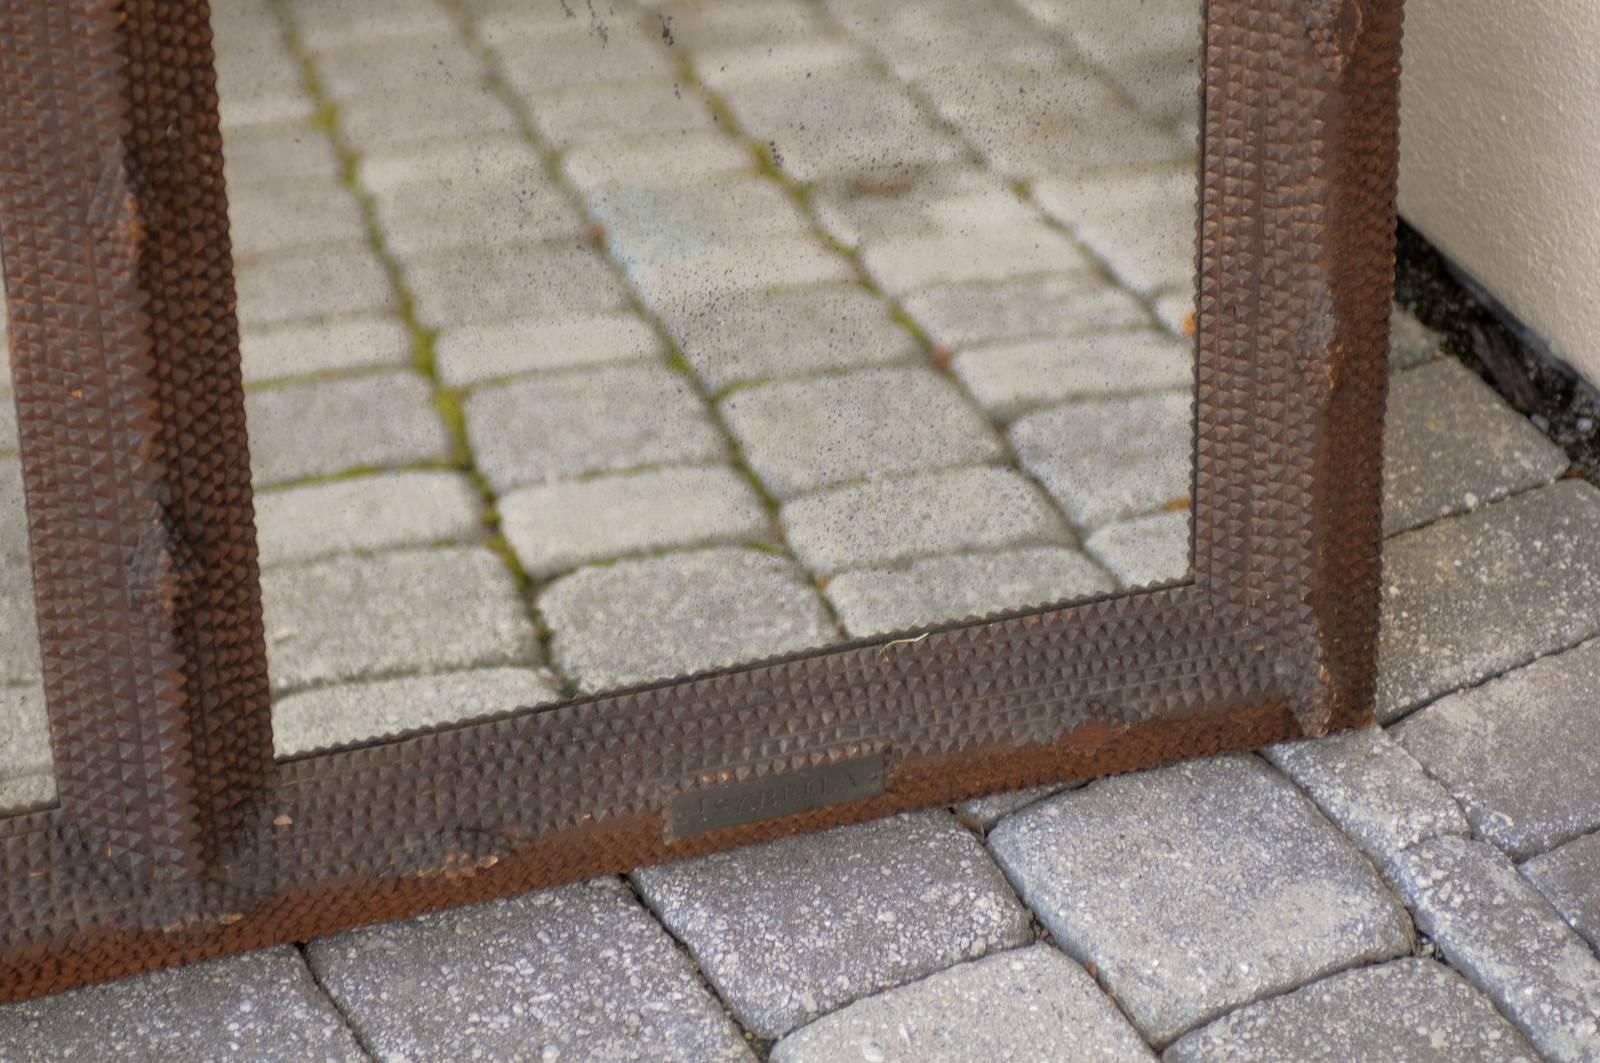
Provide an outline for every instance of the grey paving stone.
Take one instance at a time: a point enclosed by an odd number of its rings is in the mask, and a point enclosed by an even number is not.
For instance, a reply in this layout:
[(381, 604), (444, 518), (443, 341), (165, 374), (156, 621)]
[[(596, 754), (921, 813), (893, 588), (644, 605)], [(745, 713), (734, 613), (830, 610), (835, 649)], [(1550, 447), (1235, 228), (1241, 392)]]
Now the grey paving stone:
[(868, 272), (887, 291), (900, 295), (926, 286), (975, 281), (1001, 282), (1030, 274), (1071, 272), (1086, 269), (1090, 262), (1070, 239), (1039, 221), (967, 233), (890, 240), (864, 248), (863, 261)]
[(1123, 588), (1130, 588), (1187, 578), (1192, 572), (1190, 517), (1187, 506), (1180, 510), (1139, 518), (1101, 528), (1085, 540), (1084, 549), (1115, 576)]
[(272, 710), (275, 755), (286, 757), (396, 734), (408, 730), (429, 728), (558, 700), (559, 687), (548, 672), (526, 669), (494, 668), (324, 687), (277, 699)]
[(808, 569), (823, 577), (848, 569), (882, 567), (929, 555), (1027, 546), (1072, 545), (1065, 524), (1037, 487), (1012, 469), (980, 467), (919, 474), (896, 480), (877, 481), (806, 496), (783, 504), (780, 515), (789, 546)]
[(387, 205), (419, 213), (429, 208), (460, 211), (474, 204), (462, 204), (463, 195), (451, 196), (435, 187), (442, 183), (459, 180), (463, 189), (475, 189), (479, 183), (498, 179), (539, 207), (566, 199), (559, 186), (554, 183), (538, 150), (517, 132), (482, 133), (462, 138), (391, 145), (363, 152), (357, 162), (356, 178), (361, 187), (371, 193), (380, 207)]
[(854, 174), (814, 188), (810, 201), (821, 223), (834, 237), (852, 248), (898, 239), (958, 235), (969, 237), (987, 228), (1026, 226), (1041, 220), (1037, 210), (1002, 178), (988, 170), (962, 165), (921, 169), (905, 166), (877, 173)]
[(1405, 958), (1386, 964), (1340, 973), (1281, 997), (1250, 1005), (1180, 1039), (1163, 1054), (1164, 1063), (1277, 1063), (1288, 1059), (1303, 1063), (1344, 1063), (1351, 1060), (1388, 1060), (1397, 1063), (1536, 1063), (1537, 1053), (1488, 1001), (1447, 966), (1425, 959)]
[(33, 585), (31, 569), (26, 559), (13, 556), (0, 559), (0, 684), (35, 684), (41, 680), (41, 663), (33, 595)]
[(694, 53), (733, 49), (747, 50), (757, 46), (783, 47), (797, 41), (826, 36), (832, 28), (821, 10), (802, 0), (769, 0), (757, 7), (725, 0), (685, 0), (661, 6), (669, 13), (675, 46)]
[(497, 491), (600, 472), (627, 470), (662, 464), (715, 462), (723, 458), (724, 444), (687, 379), (661, 366), (600, 368), (527, 378), (477, 391), (466, 400), (465, 411), (469, 441), (479, 467)]
[(1194, 292), (1171, 293), (1158, 297), (1155, 301), (1154, 309), (1157, 317), (1169, 333), (1192, 343), (1197, 326)]
[(238, 264), (236, 271), (239, 322), (242, 328), (306, 319), (315, 319), (395, 310), (398, 304), (388, 275), (373, 253), (364, 249), (330, 248), (274, 255)]
[(634, 80), (671, 78), (676, 74), (674, 53), (654, 40), (629, 32), (625, 20), (616, 32), (602, 36), (575, 20), (520, 39), (507, 38), (496, 42), (495, 49), (506, 78), (521, 94), (533, 94), (570, 86)]
[(352, 932), (313, 943), (307, 948), (313, 969), (374, 1051), (384, 1060), (455, 1058), (562, 1060), (747, 1061), (755, 1058), (679, 950), (618, 880), (601, 879)]
[(292, 19), (314, 52), (388, 38), (402, 38), (421, 35), (434, 36), (448, 32), (453, 28), (447, 10), (435, 0), (341, 0), (337, 3), (329, 3), (324, 0), (291, 0)]
[(726, 293), (697, 304), (676, 307), (665, 322), (699, 378), (710, 391), (718, 392), (737, 384), (901, 361), (916, 357), (918, 350), (914, 337), (891, 318), (885, 303), (863, 288), (851, 285), (823, 285), (800, 288)]
[(373, 475), (271, 491), (258, 491), (254, 498), (260, 562), (263, 566), (322, 559), (340, 554), (364, 553), (400, 547), (467, 541), (483, 534), (480, 518), (481, 499), (465, 476), (452, 471), (415, 471)]
[(1384, 547), (1384, 586), (1377, 709), (1380, 722), (1389, 723), (1436, 697), (1577, 644), (1600, 633), (1600, 550), (1592, 530), (1600, 524), (1600, 492), (1579, 481), (1563, 481), (1389, 540)]
[(308, 122), (286, 122), (282, 123), (230, 127), (224, 131), (225, 178), (230, 191), (258, 182), (309, 178), (338, 179), (342, 170), (331, 140), (320, 129)]
[[(8, 388), (0, 387), (0, 454), (15, 452), (19, 447), (18, 436), (17, 411), (14, 396)], [(0, 356), (5, 353), (0, 350)]]
[(478, 59), (458, 37), (447, 28), (440, 32), (362, 41), (320, 52), (316, 61), (323, 89), (336, 102), (364, 96), (383, 97), (406, 94), (421, 84), (466, 88), (472, 88), (481, 83), (484, 72)]
[(1453, 693), (1398, 724), (1393, 730), (1403, 746), (1460, 799), (1478, 837), (1490, 841), (1519, 860), (1600, 828), (1600, 729), (1595, 726), (1595, 692), (1600, 689), (1600, 641), (1592, 641), (1577, 648), (1545, 658), (1475, 688)]
[(327, 245), (363, 246), (367, 238), (366, 222), (352, 193), (333, 179), (315, 178), (246, 185), (229, 191), (227, 207), (234, 255), (241, 261), (258, 256)]
[(1396, 303), (1392, 310), (1390, 321), (1390, 366), (1396, 369), (1408, 369), (1427, 363), (1438, 355), (1442, 342), (1442, 336), (1424, 325), (1413, 315)]
[(1225, 1011), (1344, 968), (1390, 958), (1411, 951), (1411, 925), (1364, 857), (1287, 782), (1255, 757), (1226, 756), (1099, 781), (1021, 811), (990, 831), (988, 845), (1024, 898), (1070, 956), (1090, 965), (1147, 1039), (1159, 1046)]
[(240, 334), (244, 379), (247, 385), (273, 379), (364, 368), (408, 366), (412, 361), (412, 340), (402, 322), (390, 316), (285, 324), (266, 329), (248, 329)]
[(370, 467), (389, 467), (439, 461), (449, 458), (451, 444), (447, 431), (432, 403), (432, 393), (427, 381), (412, 372), (398, 371), (289, 384), (251, 392), (246, 397), (252, 471), (256, 483), (270, 484)]
[(1033, 190), (1043, 208), (1073, 228), (1076, 234), (1107, 263), (1118, 278), (1139, 292), (1193, 291), (1194, 281), (1198, 178), (1193, 167), (1170, 167), (1131, 173), (1120, 171), (1101, 176), (1078, 175), (1039, 182)]
[(647, 902), (691, 953), (742, 1024), (760, 1037), (778, 1037), (826, 1012), (873, 993), (910, 982), (951, 965), (1032, 940), (1026, 914), (975, 837), (944, 812), (925, 812), (785, 839), (689, 861), (636, 871), (633, 878)]
[(562, 158), (562, 169), (578, 187), (587, 191), (606, 186), (634, 182), (651, 185), (679, 182), (691, 184), (714, 176), (756, 173), (756, 161), (744, 144), (721, 131), (713, 129), (705, 132), (671, 133), (641, 137), (623, 142), (592, 142), (570, 149)]
[(1455, 359), (1442, 359), (1392, 377), (1386, 421), (1384, 464), (1384, 534), (1390, 535), (1548, 483), (1560, 476), (1569, 465), (1564, 453)]
[(679, 316), (710, 298), (727, 293), (801, 285), (848, 282), (856, 279), (852, 265), (811, 233), (774, 235), (757, 240), (709, 243), (685, 254), (670, 253), (648, 259), (621, 254), (628, 275), (648, 303), (668, 315)]
[(1187, 392), (1071, 403), (1026, 416), (1013, 424), (1008, 435), (1023, 468), (1040, 481), (1079, 527), (1092, 528), (1165, 510), (1190, 496), (1192, 477), (1193, 395)]
[(1049, 945), (1036, 945), (949, 968), (910, 985), (858, 1001), (791, 1034), (774, 1046), (773, 1063), (824, 1063), (852, 1059), (925, 1063), (1041, 1059), (1154, 1060), (1153, 1055), (1083, 969)]
[[(574, 203), (545, 173), (542, 162), (529, 151), (528, 169), (519, 173), (457, 174), (430, 172), (427, 157), (416, 159), (417, 173), (429, 175), (377, 191), (373, 197), (387, 249), (401, 265), (426, 264), (447, 255), (466, 252), (470, 261), (483, 262), (485, 249), (511, 247), (510, 260), (495, 262), (494, 271), (516, 273), (518, 257), (527, 259), (538, 269), (538, 243), (563, 240), (576, 245), (582, 241), (586, 222)], [(422, 152), (391, 152), (391, 159)]]
[(552, 653), (562, 670), (588, 691), (608, 690), (822, 646), (838, 638), (816, 592), (788, 560), (759, 551), (737, 548), (715, 548), (582, 569), (553, 582), (539, 597), (538, 606), (553, 633)]
[(363, 152), (411, 144), (489, 134), (514, 133), (516, 126), (513, 114), (488, 86), (426, 86), (409, 91), (342, 101), (338, 108), (338, 121), (341, 132), (352, 145)]
[(715, 125), (711, 111), (694, 92), (686, 92), (675, 78), (642, 78), (629, 81), (569, 87), (533, 96), (527, 100), (535, 125), (546, 142), (561, 150), (580, 144), (602, 141), (615, 142), (641, 137), (711, 131)]
[(0, 810), (11, 810), (52, 804), (56, 798), (53, 761), (42, 685), (33, 684), (25, 686), (0, 686)]
[(538, 663), (538, 641), (509, 572), (492, 552), (481, 548), (433, 548), (345, 558), (265, 570), (261, 579), (270, 670), (274, 692), (284, 694), (313, 685), (474, 668)]
[(1558, 911), (1569, 925), (1600, 953), (1600, 832), (1573, 840), (1550, 852), (1535, 857), (1520, 866), (1522, 872)]
[(1005, 454), (998, 438), (952, 384), (926, 368), (880, 368), (815, 379), (763, 385), (736, 391), (719, 404), (725, 421), (741, 447), (747, 463), (775, 497), (784, 498), (836, 484), (999, 459)]
[(611, 252), (629, 261), (637, 259), (652, 262), (692, 258), (714, 244), (759, 242), (776, 235), (804, 235), (812, 232), (812, 224), (781, 185), (755, 174), (710, 175), (692, 183), (643, 180), (605, 184), (586, 190), (585, 203), (605, 228)]
[(283, 946), (76, 990), (0, 1008), (0, 1055), (9, 1060), (97, 1059), (183, 1061), (239, 1059), (301, 1063), (305, 1061), (362, 1061), (368, 1058), (330, 1000), (319, 989), (296, 948)]
[(1401, 746), (1377, 727), (1319, 739), (1274, 745), (1263, 750), (1263, 755), (1298, 784), (1326, 815), (1363, 849), (1382, 873), (1392, 877), (1397, 854), (1425, 840), (1445, 834), (1465, 836), (1471, 832), (1466, 816), (1448, 792)]
[(937, 342), (954, 351), (975, 344), (1049, 336), (1068, 336), (1142, 326), (1148, 322), (1147, 313), (1131, 296), (1088, 272), (1023, 277), (1001, 282), (936, 286), (919, 290), (905, 299), (906, 310)]
[(994, 553), (949, 556), (917, 561), (905, 569), (850, 571), (828, 580), (825, 591), (847, 633), (858, 636), (923, 629), (933, 625), (1082, 598), (1114, 589), (1114, 584), (1104, 571), (1076, 551), (1060, 548), (1035, 548)]
[(772, 539), (771, 519), (753, 488), (731, 469), (683, 467), (528, 487), (503, 497), (499, 505), (504, 532), (526, 571), (537, 577), (546, 577), (588, 562), (616, 559), (634, 554), (716, 544), (764, 541)]
[(533, 318), (566, 318), (576, 314), (622, 311), (627, 305), (627, 291), (604, 258), (586, 245), (565, 241), (455, 250), (407, 263), (404, 272), (415, 295), (418, 318), (428, 326), (435, 328)]
[(1037, 787), (982, 796), (958, 803), (951, 809), (960, 821), (970, 828), (986, 831), (1006, 817), (1067, 788), (1070, 784)]
[(1193, 387), (1194, 359), (1190, 346), (1161, 332), (1150, 330), (1101, 333), (1079, 337), (1038, 339), (971, 348), (960, 353), (952, 364), (953, 373), (991, 416), (1008, 420), (1035, 408), (1071, 400)]
[[(1097, 172), (1135, 172), (1146, 167), (1193, 166), (1193, 143), (1155, 123), (1143, 120), (1099, 83), (1083, 80), (1082, 71), (1062, 70), (1058, 56), (1056, 67), (1040, 78), (1041, 65), (1035, 62), (1009, 63), (1002, 78), (985, 69), (969, 69), (967, 84), (947, 84), (938, 103), (939, 111), (962, 131), (995, 169), (1014, 179), (1033, 182), (1063, 174), (1093, 175)], [(1028, 96), (1018, 95), (1018, 88), (1032, 88)], [(1116, 136), (1103, 135), (1106, 128), (1116, 128)]]
[(449, 386), (460, 387), (521, 373), (655, 359), (663, 353), (661, 341), (649, 324), (631, 313), (583, 315), (452, 328), (440, 335), (434, 348), (439, 378)]
[(1485, 843), (1444, 836), (1410, 850), (1399, 859), (1401, 887), (1416, 913), (1417, 926), (1433, 938), (1444, 957), (1496, 1003), (1547, 1059), (1561, 1061), (1600, 1058), (1600, 961), (1530, 884), (1521, 877), (1501, 853)]
[(300, 68), (279, 38), (263, 35), (253, 39), (248, 46), (217, 48), (215, 63), (218, 78), (220, 119), (224, 130), (257, 124), (276, 124), (291, 121), (309, 121), (316, 105), (303, 85)]

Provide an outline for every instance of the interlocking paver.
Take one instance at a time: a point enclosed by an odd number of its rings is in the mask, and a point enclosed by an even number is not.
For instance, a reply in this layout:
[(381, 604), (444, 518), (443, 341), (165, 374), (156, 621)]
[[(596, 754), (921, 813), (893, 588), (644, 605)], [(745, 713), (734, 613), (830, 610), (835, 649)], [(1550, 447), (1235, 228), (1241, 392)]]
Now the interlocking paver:
[(367, 41), (321, 52), (315, 57), (323, 88), (329, 98), (337, 102), (361, 96), (383, 97), (407, 94), (420, 83), (465, 88), (479, 88), (483, 75), (481, 63), (454, 33), (438, 32)]
[(1546, 1058), (1554, 1060), (1590, 1060), (1600, 1057), (1600, 961), (1530, 884), (1521, 877), (1501, 853), (1485, 843), (1444, 836), (1417, 847), (1399, 857), (1401, 886), (1422, 930), (1431, 936), (1449, 961), (1499, 1006)]
[(1006, 817), (1067, 788), (1068, 784), (1037, 787), (982, 796), (958, 803), (952, 809), (959, 820), (971, 828), (985, 832)]
[(300, 30), (308, 47), (315, 50), (343, 47), (386, 38), (398, 38), (445, 33), (451, 29), (451, 20), (445, 8), (435, 0), (340, 0), (336, 4), (322, 0), (290, 0), (293, 20)]
[(849, 635), (856, 636), (925, 629), (932, 625), (1060, 602), (1113, 590), (1114, 584), (1104, 571), (1076, 551), (1059, 548), (1037, 548), (1004, 552), (942, 557), (919, 561), (904, 569), (847, 572), (828, 581), (825, 592)]
[(469, 480), (457, 472), (440, 470), (395, 472), (268, 491), (257, 491), (254, 498), (260, 564), (266, 565), (317, 560), (337, 555), (469, 540), (483, 534), (480, 518), (481, 500)]
[(539, 650), (535, 631), (524, 610), (511, 574), (488, 549), (456, 547), (388, 552), (367, 557), (343, 557), (317, 563), (266, 569), (261, 578), (270, 673), (274, 690), (281, 694), (312, 685), (471, 668), (538, 663)]
[(281, 324), (267, 329), (244, 329), (241, 334), (241, 353), (245, 383), (250, 384), (273, 379), (365, 368), (406, 366), (412, 362), (412, 340), (402, 322), (392, 317), (369, 317), (329, 321)]
[(1564, 453), (1456, 360), (1442, 359), (1392, 377), (1384, 441), (1384, 534), (1391, 535), (1547, 483), (1559, 477), (1569, 465)]
[(877, 481), (806, 496), (783, 504), (780, 515), (788, 544), (798, 558), (815, 574), (826, 576), (851, 568), (883, 567), (927, 555), (1039, 545), (1071, 545), (1071, 537), (1062, 520), (1037, 487), (1012, 469), (980, 467), (919, 474), (901, 479)]
[(285, 122), (228, 128), (224, 131), (225, 175), (230, 198), (236, 190), (260, 182), (310, 178), (337, 179), (342, 171), (332, 143), (325, 133), (309, 122)]
[(514, 491), (499, 501), (503, 529), (526, 572), (543, 578), (587, 562), (615, 559), (639, 553), (720, 544), (772, 540), (772, 521), (752, 487), (729, 467), (681, 467), (535, 486)]
[(737, 0), (676, 0), (672, 3), (659, 5), (668, 16), (675, 45), (691, 52), (736, 49), (746, 50), (758, 46), (786, 46), (794, 41), (825, 36), (830, 28), (820, 10), (805, 0), (767, 0), (756, 7)]
[(516, 131), (515, 116), (487, 86), (432, 86), (418, 90), (345, 100), (338, 105), (339, 129), (345, 138), (361, 151), (488, 134), (502, 134)]
[[(14, 396), (8, 388), (0, 387), (0, 455), (16, 451), (19, 447), (17, 413)], [(0, 356), (4, 356), (4, 351), (0, 349)]]
[(1186, 506), (1181, 510), (1148, 516), (1101, 528), (1085, 540), (1083, 549), (1116, 577), (1122, 587), (1127, 588), (1183, 579), (1192, 574), (1190, 516)]
[(954, 233), (940, 236), (893, 239), (865, 247), (862, 258), (868, 273), (887, 291), (900, 295), (926, 286), (976, 281), (1000, 282), (1030, 274), (1073, 271), (1087, 268), (1088, 260), (1068, 238), (1038, 220), (970, 233)]
[(1008, 435), (1024, 469), (1038, 478), (1078, 526), (1091, 528), (1168, 509), (1191, 494), (1193, 394), (1174, 392), (1157, 395), (1073, 403), (1027, 415), (1013, 424)]
[(582, 569), (557, 580), (539, 596), (538, 606), (553, 633), (552, 654), (560, 668), (588, 691), (608, 690), (822, 646), (838, 638), (816, 591), (787, 559), (751, 549), (716, 548)]
[[(562, 193), (550, 181), (548, 168), (536, 149), (517, 132), (506, 131), (453, 139), (388, 145), (362, 152), (355, 165), (359, 186), (372, 195), (381, 208), (387, 203), (414, 208), (417, 214), (429, 208), (450, 208), (457, 205), (435, 187), (451, 181), (463, 181), (463, 187), (472, 187), (473, 182), (502, 179), (522, 197), (541, 203), (563, 200)], [(414, 200), (392, 198), (410, 188), (419, 189)]]
[(276, 756), (284, 757), (398, 734), (402, 731), (435, 727), (553, 701), (559, 697), (559, 689), (549, 672), (511, 668), (489, 668), (476, 670), (323, 687), (280, 698), (273, 704), (273, 735)]
[(652, 360), (663, 354), (662, 342), (647, 322), (632, 314), (610, 313), (448, 328), (436, 339), (435, 354), (438, 377), (448, 386), (463, 387), (498, 378), (544, 370)]
[(228, 190), (229, 234), (235, 256), (242, 261), (261, 255), (328, 245), (363, 245), (367, 237), (366, 225), (354, 195), (335, 180), (312, 178), (253, 184)]
[(220, 118), (224, 129), (260, 124), (309, 120), (315, 106), (303, 84), (300, 72), (279, 35), (269, 32), (255, 35), (248, 45), (218, 48), (214, 57), (218, 81)]
[(497, 260), (482, 254), (483, 249), (513, 245), (512, 254), (538, 264), (540, 242), (561, 241), (574, 245), (581, 239), (585, 222), (574, 205), (547, 178), (536, 156), (523, 172), (437, 176), (395, 184), (373, 195), (387, 250), (403, 265), (427, 265), (451, 253), (467, 252), (466, 259), (501, 272), (514, 273), (520, 268), (516, 261)]
[(714, 393), (736, 384), (911, 360), (919, 352), (913, 336), (893, 320), (885, 303), (863, 288), (852, 285), (822, 285), (810, 287), (725, 293), (691, 304), (668, 309), (665, 323), (703, 384)]
[(1045, 209), (1067, 224), (1123, 281), (1139, 292), (1194, 290), (1198, 175), (1192, 167), (1095, 177), (1082, 175), (1040, 182), (1034, 192)]
[(601, 37), (584, 24), (569, 23), (521, 38), (504, 37), (493, 44), (508, 81), (522, 94), (531, 94), (570, 86), (634, 80), (671, 78), (676, 74), (674, 54), (654, 41), (628, 32), (627, 17), (618, 20), (620, 31)]
[(652, 78), (596, 85), (583, 85), (535, 95), (526, 100), (536, 128), (544, 139), (559, 150), (595, 141), (616, 142), (640, 137), (711, 131), (716, 124), (709, 108), (675, 78)]
[(692, 955), (743, 1025), (761, 1037), (777, 1037), (826, 1012), (873, 993), (904, 984), (956, 963), (1031, 941), (1027, 916), (976, 838), (945, 812), (924, 812), (801, 836), (635, 872), (633, 877), (645, 899)]
[(1041, 339), (971, 348), (958, 355), (952, 364), (953, 373), (991, 416), (1009, 420), (1032, 409), (1076, 399), (1126, 395), (1193, 386), (1194, 361), (1190, 346), (1159, 331), (1148, 330), (1105, 333), (1088, 336)]
[(391, 467), (447, 460), (450, 454), (450, 438), (432, 403), (432, 393), (426, 380), (410, 372), (397, 371), (287, 384), (251, 392), (245, 397), (254, 482), (263, 485), (371, 467)]
[(851, 264), (811, 235), (777, 235), (758, 242), (712, 243), (698, 247), (687, 255), (669, 254), (651, 258), (620, 256), (630, 277), (646, 301), (669, 314), (680, 315), (688, 309), (701, 305), (707, 297), (725, 293), (854, 280)]
[(631, 268), (664, 268), (675, 262), (689, 263), (722, 245), (764, 245), (772, 236), (806, 234), (812, 226), (781, 185), (754, 174), (712, 175), (694, 183), (641, 181), (609, 183), (586, 190), (586, 203), (605, 228), (610, 251)]
[(562, 169), (580, 188), (587, 189), (628, 182), (659, 184), (677, 182), (692, 183), (714, 176), (755, 173), (756, 161), (744, 145), (718, 130), (701, 132), (656, 134), (618, 143), (608, 142), (586, 143), (569, 150), (562, 156)]
[(1471, 833), (1467, 818), (1450, 794), (1408, 752), (1380, 729), (1370, 728), (1321, 739), (1279, 744), (1264, 749), (1263, 755), (1296, 782), (1330, 819), (1364, 850), (1383, 874), (1392, 876), (1397, 854), (1421, 842), (1445, 834), (1465, 836)]
[(742, 449), (744, 459), (772, 494), (780, 498), (856, 480), (997, 460), (1003, 456), (1002, 444), (980, 415), (947, 380), (925, 368), (879, 368), (808, 380), (769, 384), (736, 391), (719, 404), (722, 415)]
[(0, 684), (31, 684), (39, 682), (41, 677), (41, 662), (33, 595), (33, 584), (31, 568), (24, 558), (2, 558), (0, 562)]
[(918, 290), (905, 299), (906, 311), (937, 341), (953, 351), (974, 344), (1048, 336), (1063, 336), (1107, 332), (1147, 324), (1146, 312), (1129, 294), (1086, 272), (1021, 277), (996, 283), (975, 283), (939, 286)]
[(397, 301), (389, 277), (379, 260), (369, 250), (339, 247), (278, 254), (238, 263), (235, 272), (239, 322), (242, 328), (297, 320), (344, 316), (397, 309)]
[(308, 953), (313, 969), (365, 1040), (384, 1060), (460, 1058), (748, 1061), (755, 1058), (680, 951), (618, 880), (600, 879), (353, 932), (310, 944)]
[(1401, 722), (1393, 731), (1408, 751), (1459, 798), (1477, 834), (1520, 860), (1600, 827), (1600, 729), (1595, 726), (1595, 692), (1600, 689), (1600, 641), (1543, 659), (1474, 688), (1453, 693)]
[(174, 1063), (228, 1058), (290, 1063), (310, 1061), (363, 1061), (369, 1059), (331, 1001), (320, 991), (299, 952), (292, 946), (277, 947), (59, 994), (0, 1008), (0, 1057), (15, 1061), (71, 1059), (159, 1060)]
[(1102, 981), (1147, 1039), (1160, 1046), (1218, 1014), (1331, 972), (1404, 954), (1411, 949), (1411, 925), (1362, 854), (1284, 779), (1254, 757), (1229, 756), (1107, 779), (1029, 807), (991, 830), (988, 844), (1024, 898), (1070, 956), (1095, 966)]
[[(0, 766), (0, 811), (52, 804), (56, 798), (53, 762), (42, 687), (36, 684), (25, 686), (0, 686), (0, 750), (4, 750), (4, 759)], [(0, 654), (8, 651), (0, 642)]]
[(1556, 849), (1533, 858), (1522, 865), (1521, 871), (1559, 912), (1567, 923), (1600, 952), (1600, 832), (1573, 840)]
[(1600, 492), (1583, 482), (1563, 481), (1391, 539), (1385, 545), (1377, 713), (1386, 724), (1440, 695), (1577, 644), (1600, 633), (1600, 550), (1592, 532), (1600, 523)]
[(828, 1063), (849, 1059), (924, 1063), (1043, 1059), (1154, 1060), (1153, 1055), (1083, 969), (1049, 945), (1036, 945), (953, 967), (898, 989), (861, 1000), (789, 1035), (774, 1047), (773, 1063)]
[(809, 199), (821, 223), (836, 239), (854, 248), (893, 239), (937, 237), (955, 235), (971, 238), (990, 227), (1023, 226), (1040, 221), (1038, 211), (1000, 176), (968, 164), (921, 169), (904, 167), (881, 173), (854, 174), (831, 181), (816, 188)]
[(1351, 1060), (1386, 1060), (1419, 1063), (1536, 1063), (1537, 1054), (1489, 1001), (1448, 968), (1431, 960), (1406, 958), (1386, 964), (1340, 973), (1281, 997), (1250, 1005), (1180, 1039), (1163, 1054), (1164, 1063), (1275, 1063), (1292, 1059), (1298, 1063), (1344, 1063)]
[(553, 241), (530, 245), (518, 244), (451, 250), (406, 262), (404, 274), (416, 297), (416, 313), (423, 323), (434, 328), (542, 317), (569, 317), (574, 314), (622, 310), (627, 304), (626, 290), (604, 258), (588, 246), (572, 241)]
[(659, 365), (580, 370), (526, 378), (476, 391), (466, 400), (465, 411), (469, 440), (478, 465), (496, 491), (599, 472), (627, 470), (662, 464), (715, 462), (724, 455), (724, 443), (686, 379)]

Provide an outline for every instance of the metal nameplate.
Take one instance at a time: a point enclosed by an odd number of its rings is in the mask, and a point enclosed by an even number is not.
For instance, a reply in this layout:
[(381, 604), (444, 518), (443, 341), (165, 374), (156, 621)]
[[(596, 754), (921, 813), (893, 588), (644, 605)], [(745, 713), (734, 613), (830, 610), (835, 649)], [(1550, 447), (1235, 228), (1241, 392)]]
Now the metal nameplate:
[(677, 794), (670, 804), (666, 832), (667, 841), (716, 830), (786, 816), (880, 795), (885, 789), (884, 756), (880, 753), (807, 769)]

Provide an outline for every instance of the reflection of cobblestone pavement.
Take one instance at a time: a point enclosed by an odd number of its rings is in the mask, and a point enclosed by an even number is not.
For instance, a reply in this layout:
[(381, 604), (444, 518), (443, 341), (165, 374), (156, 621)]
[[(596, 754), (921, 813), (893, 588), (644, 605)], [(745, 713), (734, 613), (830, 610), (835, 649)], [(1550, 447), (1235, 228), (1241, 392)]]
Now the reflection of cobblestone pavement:
[[(1182, 575), (1186, 463), (1194, 26), (1187, 3), (1068, 0), (692, 0), (651, 12), (574, 0), (373, 3), (226, 1), (217, 22), (279, 741), (291, 750), (956, 616)], [(1600, 670), (1600, 503), (1549, 444), (1401, 319), (1389, 441), (1382, 730), (892, 819), (0, 1010), (0, 1057), (49, 1057), (80, 1049), (127, 1058), (678, 1058), (815, 1060), (1131, 1057), (1453, 1059), (1600, 1057), (1600, 779), (1591, 705)], [(11, 424), (0, 435), (0, 684), (9, 804), (49, 798)]]

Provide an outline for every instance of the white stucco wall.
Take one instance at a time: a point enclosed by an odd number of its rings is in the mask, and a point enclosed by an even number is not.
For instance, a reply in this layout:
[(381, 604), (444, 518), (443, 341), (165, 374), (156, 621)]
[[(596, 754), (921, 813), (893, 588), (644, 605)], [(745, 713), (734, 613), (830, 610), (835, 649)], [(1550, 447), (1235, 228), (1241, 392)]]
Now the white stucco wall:
[(1401, 212), (1406, 219), (1485, 286), (1557, 353), (1600, 385), (1600, 0), (1407, 0), (1403, 72)]

